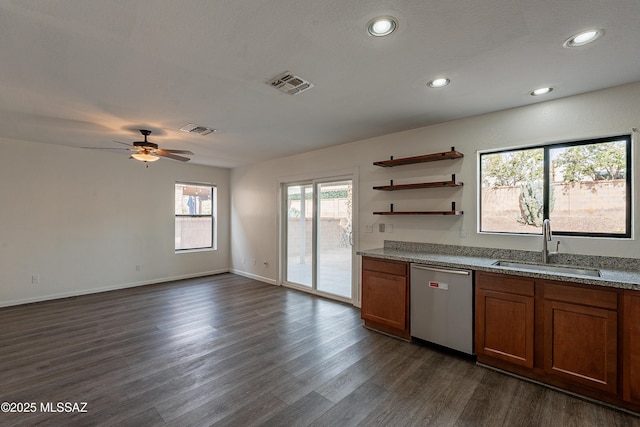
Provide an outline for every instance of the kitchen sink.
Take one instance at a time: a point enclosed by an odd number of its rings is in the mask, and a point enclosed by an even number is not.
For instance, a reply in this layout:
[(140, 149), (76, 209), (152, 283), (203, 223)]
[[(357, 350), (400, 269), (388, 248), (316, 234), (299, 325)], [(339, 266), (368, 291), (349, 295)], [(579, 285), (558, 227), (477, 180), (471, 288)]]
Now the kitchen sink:
[(580, 267), (565, 266), (548, 264), (533, 264), (522, 262), (500, 260), (493, 263), (494, 266), (514, 268), (514, 269), (529, 270), (544, 272), (554, 272), (570, 274), (593, 276), (594, 277), (600, 277), (600, 271), (596, 269)]

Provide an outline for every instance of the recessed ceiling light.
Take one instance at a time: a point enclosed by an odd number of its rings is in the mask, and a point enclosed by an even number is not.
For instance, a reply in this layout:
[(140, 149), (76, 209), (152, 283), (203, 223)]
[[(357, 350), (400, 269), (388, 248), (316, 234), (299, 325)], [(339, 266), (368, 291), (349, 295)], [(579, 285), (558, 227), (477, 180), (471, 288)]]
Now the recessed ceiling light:
[(428, 82), (428, 86), (432, 88), (440, 88), (446, 86), (450, 83), (450, 80), (446, 78), (437, 78)]
[(538, 96), (546, 94), (552, 91), (554, 89), (551, 87), (542, 87), (544, 88), (539, 88), (530, 92), (530, 95), (533, 96)]
[(367, 29), (370, 35), (378, 37), (386, 36), (394, 32), (398, 25), (397, 19), (391, 16), (383, 16), (372, 19), (367, 25)]
[(604, 35), (604, 29), (591, 29), (579, 33), (574, 35), (565, 41), (563, 45), (565, 47), (580, 47), (593, 42)]

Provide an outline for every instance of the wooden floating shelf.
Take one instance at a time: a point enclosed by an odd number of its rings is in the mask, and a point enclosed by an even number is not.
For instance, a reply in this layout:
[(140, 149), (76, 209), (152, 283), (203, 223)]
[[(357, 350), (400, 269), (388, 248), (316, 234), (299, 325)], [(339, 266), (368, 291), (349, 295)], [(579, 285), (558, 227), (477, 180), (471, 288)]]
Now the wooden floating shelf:
[(455, 215), (455, 216), (459, 215), (463, 215), (463, 211), (408, 211), (404, 212), (398, 211), (386, 211), (384, 212), (373, 212), (374, 215)]
[(380, 161), (372, 163), (377, 166), (386, 167), (392, 167), (396, 166), (420, 163), (430, 162), (444, 160), (455, 159), (464, 157), (463, 153), (453, 150), (450, 151), (437, 153), (418, 156), (395, 159), (391, 158), (390, 160)]
[(373, 212), (374, 215), (462, 215), (463, 211), (456, 210), (456, 203), (452, 202), (450, 211), (394, 211), (394, 205), (390, 204), (390, 211), (383, 211)]
[(413, 189), (428, 188), (458, 187), (463, 186), (463, 183), (451, 180), (449, 181), (429, 182), (421, 183), (405, 184), (395, 185), (377, 186), (373, 187), (374, 190), (387, 191), (392, 191)]
[[(390, 160), (376, 162), (372, 163), (377, 166), (388, 167), (429, 162), (442, 160), (462, 158), (463, 154), (455, 150), (452, 146), (450, 151), (419, 156), (396, 159), (391, 156)], [(452, 173), (451, 180), (447, 181), (429, 182), (406, 184), (394, 185), (393, 180), (390, 181), (390, 185), (373, 187), (374, 190), (391, 191), (426, 188), (460, 187), (464, 184), (456, 180), (456, 175)], [(457, 210), (455, 201), (451, 205), (451, 210), (441, 211), (394, 211), (394, 205), (391, 203), (389, 211), (381, 211), (373, 212), (374, 215), (436, 215), (455, 216), (462, 215), (463, 211)]]

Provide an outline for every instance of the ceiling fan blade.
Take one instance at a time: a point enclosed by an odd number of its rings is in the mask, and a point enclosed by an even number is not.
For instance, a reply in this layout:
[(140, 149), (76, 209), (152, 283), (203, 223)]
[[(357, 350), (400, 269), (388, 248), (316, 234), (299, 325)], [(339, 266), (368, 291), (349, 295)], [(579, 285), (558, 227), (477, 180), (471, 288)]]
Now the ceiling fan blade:
[(123, 145), (124, 145), (131, 148), (126, 148), (106, 147), (82, 147), (80, 148), (89, 149), (110, 150), (125, 150), (134, 151), (138, 150), (133, 145), (129, 144), (119, 141), (112, 141)]
[(114, 141), (116, 140), (112, 141), (120, 144), (125, 145), (130, 147), (134, 145), (127, 143), (119, 141)]
[(191, 159), (184, 157), (169, 153), (167, 150), (158, 149), (155, 152), (156, 155), (176, 160), (180, 161), (185, 162), (189, 161)]
[(178, 150), (168, 149), (164, 149), (163, 151), (168, 153), (181, 154), (194, 155), (194, 153), (190, 151), (186, 150)]
[(133, 149), (129, 148), (115, 148), (97, 147), (79, 147), (85, 149), (89, 149), (108, 150), (121, 150), (130, 151)]

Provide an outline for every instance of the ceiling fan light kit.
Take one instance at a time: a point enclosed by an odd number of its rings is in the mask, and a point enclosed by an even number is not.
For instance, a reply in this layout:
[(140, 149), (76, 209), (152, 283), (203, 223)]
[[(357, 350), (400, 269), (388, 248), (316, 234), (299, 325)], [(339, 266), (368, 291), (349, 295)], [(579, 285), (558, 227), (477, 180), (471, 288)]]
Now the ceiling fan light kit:
[(154, 162), (160, 159), (158, 156), (155, 156), (149, 153), (143, 152), (139, 153), (135, 153), (131, 155), (131, 158), (141, 161), (146, 162)]

